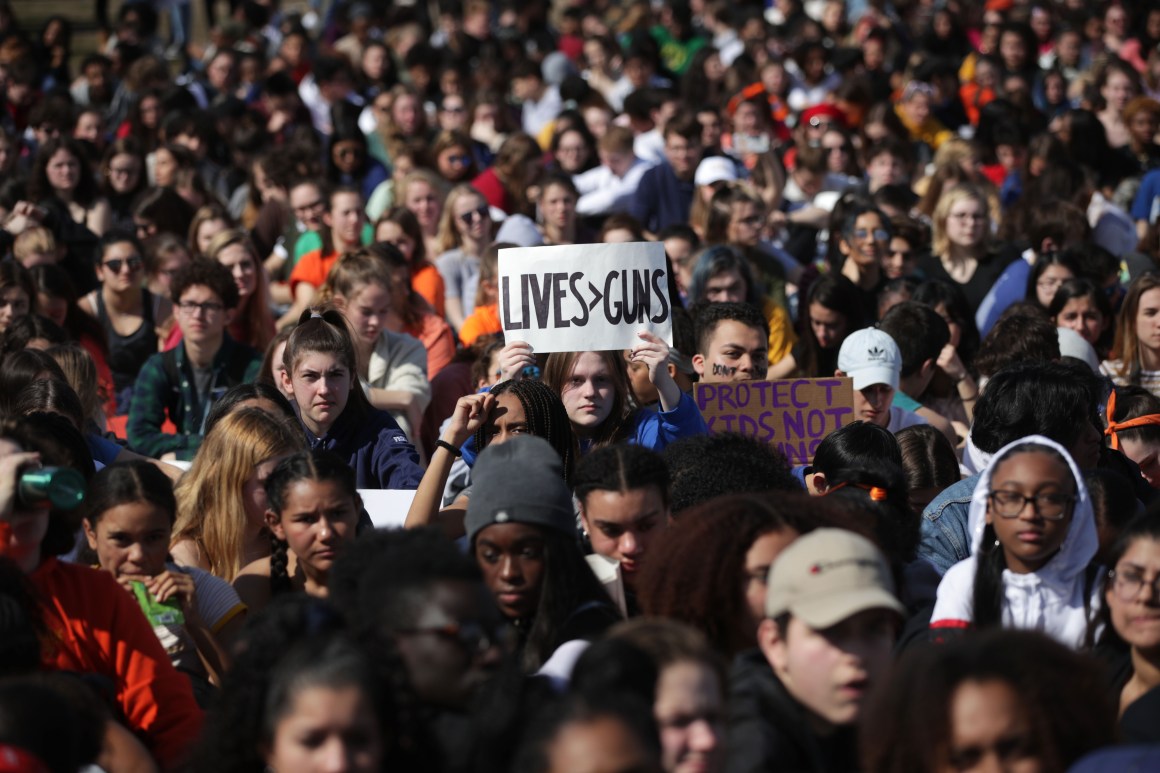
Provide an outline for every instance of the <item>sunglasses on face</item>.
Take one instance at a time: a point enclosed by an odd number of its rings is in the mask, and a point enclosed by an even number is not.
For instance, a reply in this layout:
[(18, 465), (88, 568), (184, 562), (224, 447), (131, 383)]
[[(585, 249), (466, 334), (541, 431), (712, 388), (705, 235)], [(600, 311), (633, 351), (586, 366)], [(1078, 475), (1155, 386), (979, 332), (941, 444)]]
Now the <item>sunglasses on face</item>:
[(470, 225), (474, 223), (477, 218), (482, 220), (489, 217), (489, 209), (486, 205), (459, 215), (460, 220), (466, 225)]
[(103, 265), (115, 274), (120, 274), (125, 265), (131, 273), (139, 270), (143, 266), (143, 261), (139, 256), (126, 259), (114, 259), (103, 262)]

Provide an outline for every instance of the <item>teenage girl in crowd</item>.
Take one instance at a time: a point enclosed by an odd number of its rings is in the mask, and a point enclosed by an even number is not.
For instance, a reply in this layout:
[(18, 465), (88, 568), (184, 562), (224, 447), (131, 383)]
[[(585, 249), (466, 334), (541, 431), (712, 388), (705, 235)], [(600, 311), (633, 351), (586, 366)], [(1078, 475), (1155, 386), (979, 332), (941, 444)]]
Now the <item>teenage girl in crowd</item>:
[(392, 489), (415, 489), (423, 475), (415, 449), (389, 413), (375, 409), (368, 400), (358, 380), (358, 356), (343, 316), (338, 311), (314, 312), (308, 310), (301, 315), (298, 325), (287, 341), (283, 355), (282, 385), (284, 392), (293, 395), (309, 448), (329, 450), (344, 458), (355, 471), (357, 488)]
[(0, 263), (0, 335), (18, 319), (38, 310), (36, 304), (37, 296), (27, 268), (15, 261)]
[(1160, 274), (1146, 273), (1138, 277), (1129, 288), (1120, 310), (1116, 325), (1115, 339), (1108, 359), (1101, 364), (1101, 372), (1111, 377), (1118, 386), (1139, 385), (1160, 396)]
[(374, 239), (378, 243), (384, 242), (397, 248), (409, 262), (411, 287), (423, 298), (441, 318), (445, 312), (445, 285), (442, 275), (428, 259), (421, 226), (414, 213), (401, 205), (391, 208), (379, 218), (375, 225)]
[(1074, 330), (1090, 344), (1102, 359), (1111, 347), (1111, 333), (1115, 318), (1108, 296), (1088, 279), (1077, 278), (1067, 280), (1060, 284), (1047, 308), (1048, 314), (1056, 325)]
[(18, 477), (24, 469), (42, 464), (72, 466), (83, 460), (91, 477), (93, 468), (78, 432), (71, 442), (62, 435), (56, 439), (64, 444), (78, 446), (79, 455), (52, 446), (41, 429), (26, 418), (0, 425), (0, 554), (16, 564), (27, 575), (41, 602), (45, 628), (53, 635), (42, 655), (46, 669), (93, 673), (108, 680), (126, 725), (138, 735), (163, 766), (176, 767), (197, 740), (202, 718), (187, 678), (178, 673), (131, 595), (108, 573), (55, 558), (74, 545), (79, 513), (38, 506), (21, 505), (16, 495)]
[(473, 309), (478, 278), (480, 257), (492, 238), (492, 224), (488, 203), (480, 193), (469, 185), (460, 185), (451, 190), (447, 197), (439, 227), (440, 251), (436, 265), (445, 282), (446, 294), (446, 318), (453, 328), (459, 329)]
[(198, 568), (180, 568), (168, 560), (168, 547), (177, 509), (171, 481), (159, 470), (147, 462), (131, 462), (108, 466), (96, 474), (87, 493), (83, 525), (89, 548), (95, 553), (101, 569), (111, 573), (125, 589), (139, 597), (143, 594), (155, 602), (179, 608), (185, 622), (150, 619), (154, 629), (175, 667), (193, 677), (195, 689), (207, 681), (219, 686), (229, 663), (225, 650), (245, 618), (246, 608), (226, 581)]
[[(639, 332), (640, 344), (630, 351), (629, 361), (647, 364), (650, 380), (660, 394), (660, 408), (656, 411), (633, 408), (625, 361), (620, 352), (598, 351), (576, 352), (556, 352), (549, 355), (544, 370), (544, 381), (561, 397), (581, 446), (582, 453), (594, 447), (627, 441), (659, 451), (678, 438), (708, 432), (707, 428), (693, 398), (681, 391), (666, 368), (670, 349), (662, 339), (648, 332)], [(531, 345), (514, 340), (506, 345), (500, 357), (500, 367), (506, 379), (521, 378), (525, 368), (536, 367)]]
[(389, 268), (369, 247), (343, 256), (331, 271), (318, 299), (332, 301), (346, 319), (356, 346), (359, 368), (357, 374), (368, 399), (374, 408), (390, 412), (408, 437), (414, 438), (431, 395), (426, 369), (427, 353), (422, 343), (409, 335), (395, 333), (388, 329), (388, 316), (392, 299), (392, 279)]
[(362, 504), (356, 488), (354, 472), (341, 458), (325, 450), (299, 452), (280, 461), (265, 482), (265, 493), (268, 504), (265, 519), (274, 544), (270, 555), (246, 566), (233, 582), (238, 593), (249, 608), (259, 612), (273, 596), (290, 591), (304, 592), (315, 597), (326, 597), (329, 572), (347, 544), (354, 539)]
[(773, 380), (798, 375), (804, 377), (831, 377), (837, 369), (837, 359), (842, 343), (850, 333), (864, 326), (859, 290), (850, 280), (840, 275), (828, 274), (820, 277), (811, 284), (807, 296), (805, 320), (798, 340), (787, 354), (769, 368), (767, 378)]
[(140, 369), (147, 359), (158, 351), (158, 326), (172, 315), (172, 305), (169, 299), (153, 295), (142, 287), (143, 258), (137, 240), (127, 233), (111, 232), (102, 238), (98, 252), (99, 257), (96, 272), (100, 287), (81, 298), (78, 305), (84, 311), (97, 319), (105, 331), (109, 351), (108, 362), (112, 374), (117, 397), (117, 414), (127, 413), (134, 383)]
[(230, 583), (243, 567), (268, 554), (270, 548), (265, 525), (266, 502), (262, 484), (280, 458), (305, 448), (299, 429), (287, 420), (275, 418), (258, 407), (240, 409), (219, 420), (207, 434), (190, 470), (183, 476), (176, 490), (177, 516), (170, 541), (171, 554), (178, 564), (211, 572)]
[(1108, 570), (1103, 583), (1104, 607), (1100, 610), (1103, 633), (1099, 648), (1127, 654), (1116, 658), (1114, 681), (1118, 699), (1118, 711), (1121, 716), (1138, 699), (1160, 685), (1160, 556), (1160, 529), (1154, 516), (1141, 516), (1129, 523), (1113, 546), (1108, 558)]
[(422, 342), (427, 351), (427, 378), (432, 380), (451, 362), (456, 353), (455, 334), (442, 316), (433, 311), (431, 305), (409, 282), (412, 266), (401, 250), (384, 241), (365, 248), (372, 254), (387, 265), (390, 275), (391, 300), (388, 310), (386, 327), (394, 333), (406, 333)]
[[(539, 671), (562, 644), (575, 640), (596, 638), (621, 617), (579, 550), (571, 494), (564, 480), (562, 462), (545, 439), (531, 436), (516, 438), (483, 451), (474, 469), (479, 475), (468, 504), (466, 527), (468, 544), (501, 611), (519, 634), (518, 656), (526, 672)], [(512, 486), (511, 476), (519, 470), (520, 486)]]
[(1091, 503), (1080, 470), (1064, 447), (1042, 436), (1029, 436), (1001, 448), (979, 479), (970, 504), (968, 529), (972, 540), (972, 556), (950, 567), (940, 583), (931, 622), (932, 635), (939, 638), (971, 628), (1013, 628), (1043, 631), (1065, 645), (1078, 648), (1085, 643), (1089, 625), (1099, 606), (1099, 587), (1090, 565), (1099, 547)]

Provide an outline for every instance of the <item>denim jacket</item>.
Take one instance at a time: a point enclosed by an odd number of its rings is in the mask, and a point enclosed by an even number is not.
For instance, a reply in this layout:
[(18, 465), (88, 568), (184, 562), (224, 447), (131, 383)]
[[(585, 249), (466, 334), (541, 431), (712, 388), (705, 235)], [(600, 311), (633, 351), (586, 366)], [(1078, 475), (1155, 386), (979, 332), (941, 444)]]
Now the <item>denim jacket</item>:
[(968, 527), (970, 505), (975, 487), (980, 476), (975, 475), (957, 482), (941, 492), (924, 510), (920, 530), (920, 542), (917, 553), (920, 558), (924, 558), (934, 565), (940, 574), (944, 574), (950, 567), (971, 555), (971, 542)]

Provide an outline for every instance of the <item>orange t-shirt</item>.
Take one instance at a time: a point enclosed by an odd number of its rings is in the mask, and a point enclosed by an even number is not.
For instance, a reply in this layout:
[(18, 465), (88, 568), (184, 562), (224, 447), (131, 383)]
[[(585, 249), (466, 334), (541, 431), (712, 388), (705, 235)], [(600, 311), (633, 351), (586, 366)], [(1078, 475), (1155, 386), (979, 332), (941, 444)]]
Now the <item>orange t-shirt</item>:
[(330, 270), (339, 257), (339, 253), (335, 251), (325, 254), (319, 249), (307, 253), (297, 262), (290, 276), (289, 281), (292, 294), (298, 284), (304, 282), (316, 288), (320, 287), (326, 280)]
[(481, 336), (501, 332), (502, 328), (498, 313), (498, 303), (475, 307), (474, 311), (464, 322), (460, 329), (459, 334), (463, 345), (469, 347)]
[(176, 670), (134, 598), (107, 572), (48, 558), (29, 577), (41, 595), (46, 624), (53, 639), (43, 656), (46, 668), (98, 674), (114, 680), (117, 702), (130, 728), (140, 734), (163, 769), (174, 769), (185, 759), (200, 734), (203, 715), (194, 698), (189, 680)]
[(453, 358), (456, 351), (456, 341), (455, 336), (449, 325), (442, 318), (430, 313), (423, 313), (418, 323), (404, 327), (403, 331), (419, 340), (427, 350), (427, 378), (431, 381)]
[(434, 265), (425, 262), (422, 266), (413, 272), (411, 281), (412, 289), (418, 293), (431, 304), (437, 315), (441, 318), (445, 316), (445, 281)]

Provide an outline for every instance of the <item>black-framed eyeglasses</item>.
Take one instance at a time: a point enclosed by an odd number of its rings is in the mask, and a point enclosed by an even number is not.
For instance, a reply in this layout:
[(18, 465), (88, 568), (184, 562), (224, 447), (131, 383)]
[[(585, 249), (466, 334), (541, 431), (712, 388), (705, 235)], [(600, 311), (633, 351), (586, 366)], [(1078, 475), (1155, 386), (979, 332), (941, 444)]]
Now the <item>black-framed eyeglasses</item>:
[(1127, 602), (1136, 601), (1145, 586), (1150, 586), (1152, 591), (1152, 597), (1154, 601), (1160, 599), (1160, 574), (1155, 575), (1149, 582), (1142, 573), (1131, 571), (1119, 572), (1115, 570), (1110, 570), (1107, 575), (1111, 581), (1111, 586), (1115, 595), (1122, 601)]
[(224, 308), (223, 304), (215, 302), (205, 302), (201, 303), (190, 301), (182, 301), (177, 304), (178, 309), (184, 314), (188, 315), (192, 315), (199, 311), (207, 316), (211, 316), (221, 312)]
[(992, 491), (988, 498), (994, 512), (1001, 517), (1011, 519), (1018, 517), (1030, 502), (1038, 516), (1048, 520), (1057, 521), (1063, 519), (1075, 500), (1075, 496), (1059, 493), (1044, 493), (1033, 496), (1028, 496), (1012, 491)]
[(494, 647), (509, 652), (515, 640), (515, 630), (505, 625), (494, 628), (475, 622), (464, 622), (424, 628), (411, 628), (395, 629), (395, 634), (408, 635), (431, 634), (458, 643), (469, 654), (480, 656), (485, 654)]
[(143, 265), (143, 260), (139, 257), (132, 257), (127, 259), (113, 259), (103, 262), (102, 265), (115, 274), (121, 273), (123, 267), (127, 266), (131, 274), (141, 269)]
[(472, 225), (477, 218), (482, 219), (489, 217), (489, 208), (485, 205), (467, 212), (459, 215), (459, 219), (466, 225)]

